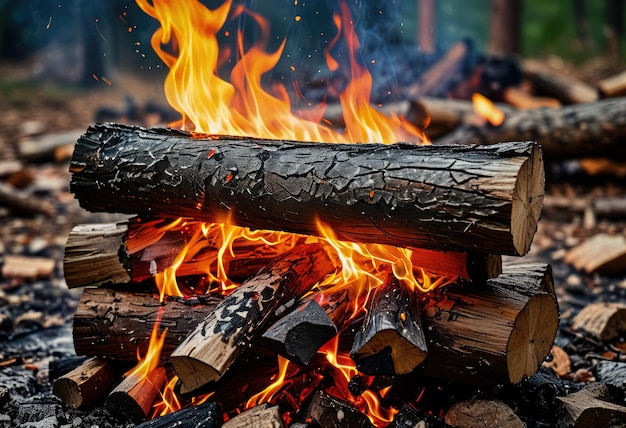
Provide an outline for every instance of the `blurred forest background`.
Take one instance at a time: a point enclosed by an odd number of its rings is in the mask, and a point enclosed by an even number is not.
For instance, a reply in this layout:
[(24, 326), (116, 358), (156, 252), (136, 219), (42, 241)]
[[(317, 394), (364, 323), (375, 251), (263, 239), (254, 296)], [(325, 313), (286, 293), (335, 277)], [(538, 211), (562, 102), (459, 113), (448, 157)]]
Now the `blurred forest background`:
[[(101, 78), (113, 68), (140, 72), (143, 78), (162, 78), (162, 65), (149, 46), (150, 36), (157, 27), (157, 22), (141, 11), (135, 3), (127, 0), (86, 1), (76, 0), (0, 0), (0, 60), (5, 63), (30, 61), (29, 77), (63, 83), (76, 83), (84, 85), (102, 84)], [(607, 57), (619, 61), (624, 50), (624, 2), (620, 0), (551, 2), (539, 0), (513, 0), (519, 10), (519, 51), (523, 56), (540, 58), (552, 54), (577, 65), (597, 56)], [(334, 32), (330, 13), (338, 2), (330, 0), (312, 3), (290, 0), (278, 0), (271, 2), (248, 2), (250, 7), (270, 19), (275, 46), (286, 36), (289, 41), (283, 58), (290, 58), (285, 67), (296, 61), (301, 65), (314, 67), (323, 60), (323, 47)], [(369, 43), (395, 44), (402, 43), (415, 45), (418, 41), (420, 0), (390, 0), (383, 3), (349, 0), (365, 50)], [(480, 51), (487, 49), (490, 37), (490, 16), (491, 0), (431, 0), (434, 11), (434, 25), (430, 29), (436, 48), (443, 49), (462, 38), (471, 39)], [(219, 5), (221, 1), (204, 1), (210, 8)], [(255, 32), (252, 28), (247, 36), (253, 40)], [(303, 18), (295, 22), (296, 15)]]

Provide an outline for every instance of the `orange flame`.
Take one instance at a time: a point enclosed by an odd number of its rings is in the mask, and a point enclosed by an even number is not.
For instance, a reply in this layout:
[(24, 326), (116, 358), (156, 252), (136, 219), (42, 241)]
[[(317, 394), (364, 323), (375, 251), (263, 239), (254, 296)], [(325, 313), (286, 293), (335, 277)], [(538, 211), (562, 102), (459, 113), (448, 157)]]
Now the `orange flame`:
[[(357, 397), (353, 397), (350, 393), (343, 393), (337, 398), (350, 400), (358, 410), (366, 414), (374, 426), (383, 426), (391, 422), (394, 416), (398, 411), (393, 408), (385, 408), (381, 406), (379, 396), (372, 391), (367, 390)], [(339, 335), (336, 335), (333, 339), (326, 344), (319, 352), (325, 354), (329, 363), (338, 369), (342, 376), (340, 379), (334, 378), (335, 383), (340, 385), (344, 391), (348, 391), (348, 383), (358, 372), (354, 363), (348, 355), (338, 353)]]
[(476, 113), (487, 120), (491, 125), (495, 126), (499, 126), (503, 123), (505, 119), (505, 115), (503, 111), (492, 103), (489, 99), (482, 95), (478, 93), (473, 93), (472, 98), (473, 108)]
[[(352, 79), (339, 98), (344, 112), (345, 133), (337, 132), (323, 123), (304, 119), (293, 114), (287, 91), (282, 84), (274, 84), (272, 94), (261, 85), (262, 77), (276, 66), (285, 42), (273, 54), (265, 51), (269, 37), (269, 23), (260, 16), (240, 6), (231, 11), (232, 0), (227, 0), (213, 11), (195, 0), (180, 1), (168, 0), (136, 0), (140, 8), (160, 22), (161, 26), (154, 34), (151, 41), (153, 49), (170, 69), (165, 82), (166, 97), (173, 108), (182, 114), (182, 120), (174, 125), (195, 132), (209, 134), (223, 134), (304, 141), (363, 142), (392, 143), (407, 136), (416, 142), (427, 141), (419, 130), (397, 116), (386, 116), (373, 108), (368, 102), (373, 80), (368, 71), (356, 62), (356, 53), (359, 47), (352, 20), (346, 3), (341, 3), (341, 16), (335, 16), (334, 21), (351, 51), (350, 64)], [(241, 30), (237, 34), (237, 46), (238, 60), (232, 70), (229, 83), (218, 75), (220, 52), (217, 35), (231, 12), (234, 17), (247, 13), (261, 30), (261, 38), (246, 51)], [(328, 67), (332, 70), (339, 66), (327, 51)]]
[(245, 406), (246, 409), (271, 401), (274, 395), (284, 386), (284, 382), (286, 377), (289, 364), (290, 361), (278, 355), (278, 372), (275, 376), (275, 380), (265, 389), (249, 398)]
[(139, 349), (137, 350), (138, 356), (138, 364), (123, 375), (126, 377), (130, 377), (147, 378), (149, 373), (158, 367), (167, 329), (160, 334), (158, 333), (159, 327), (164, 311), (163, 307), (159, 307), (156, 319), (151, 332), (148, 349), (146, 353), (143, 357), (139, 355)]

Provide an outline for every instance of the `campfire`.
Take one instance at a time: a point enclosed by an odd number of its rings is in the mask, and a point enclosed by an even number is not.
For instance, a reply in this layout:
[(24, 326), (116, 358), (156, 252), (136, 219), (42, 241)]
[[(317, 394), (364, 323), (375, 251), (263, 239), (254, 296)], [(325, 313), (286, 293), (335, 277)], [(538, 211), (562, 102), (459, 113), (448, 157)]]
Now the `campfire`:
[[(168, 129), (101, 123), (90, 127), (77, 143), (71, 163), (71, 190), (84, 209), (135, 215), (126, 223), (77, 226), (71, 233), (65, 255), (65, 277), (69, 287), (85, 287), (75, 315), (73, 329), (76, 353), (93, 357), (54, 383), (55, 392), (68, 406), (83, 407), (107, 394), (107, 409), (136, 423), (159, 416), (163, 427), (188, 417), (246, 427), (253, 419), (274, 426), (314, 422), (322, 426), (387, 426), (406, 407), (419, 401), (419, 387), (406, 394), (406, 380), (420, 377), (479, 385), (514, 384), (534, 374), (551, 350), (559, 319), (550, 265), (502, 263), (502, 255), (523, 256), (528, 252), (539, 221), (544, 189), (542, 150), (536, 142), (506, 142), (488, 145), (430, 145), (423, 133), (400, 115), (385, 114), (370, 104), (371, 77), (355, 58), (359, 47), (348, 8), (344, 2), (333, 19), (337, 30), (325, 53), (328, 70), (344, 70), (349, 79), (338, 98), (341, 105), (341, 127), (327, 125), (322, 106), (294, 112), (287, 89), (278, 83), (266, 90), (262, 76), (274, 67), (282, 51), (266, 52), (270, 28), (263, 18), (229, 1), (212, 10), (195, 1), (137, 1), (140, 7), (162, 25), (152, 38), (152, 47), (171, 70), (164, 85), (169, 102), (183, 117)], [(253, 46), (246, 43), (243, 34), (220, 34), (227, 19), (245, 15), (258, 26), (261, 37)], [(219, 68), (231, 55), (217, 40), (235, 38), (236, 62), (227, 81), (220, 76)], [(476, 107), (492, 124), (501, 123), (504, 112), (481, 98)], [(332, 49), (343, 42), (349, 51), (347, 64), (340, 64)]]

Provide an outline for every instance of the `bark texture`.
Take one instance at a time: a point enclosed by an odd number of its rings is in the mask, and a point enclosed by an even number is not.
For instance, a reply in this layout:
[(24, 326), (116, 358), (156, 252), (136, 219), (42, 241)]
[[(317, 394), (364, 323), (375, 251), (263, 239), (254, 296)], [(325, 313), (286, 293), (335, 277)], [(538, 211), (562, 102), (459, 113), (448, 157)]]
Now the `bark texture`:
[(70, 168), (72, 173), (71, 190), (86, 210), (190, 217), (201, 221), (218, 221), (231, 213), (236, 224), (257, 229), (268, 229), (318, 235), (317, 218), (332, 228), (339, 239), (435, 249), (518, 255), (527, 253), (538, 222), (544, 190), (544, 174), (540, 148), (533, 142), (508, 143), (481, 147), (464, 146), (442, 147), (433, 146), (358, 144), (321, 144), (214, 137), (194, 138), (183, 132), (104, 124), (90, 128), (78, 141)]

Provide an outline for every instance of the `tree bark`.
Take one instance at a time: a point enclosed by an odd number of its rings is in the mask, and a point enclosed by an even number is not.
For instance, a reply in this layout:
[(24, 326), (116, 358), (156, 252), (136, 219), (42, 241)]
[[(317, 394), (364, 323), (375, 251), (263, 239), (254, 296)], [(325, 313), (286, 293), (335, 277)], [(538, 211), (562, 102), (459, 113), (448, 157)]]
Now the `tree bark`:
[(301, 296), (334, 269), (334, 265), (320, 244), (303, 244), (282, 255), (252, 278), (240, 285), (203, 320), (199, 322), (198, 327), (190, 333), (171, 355), (169, 359), (182, 383), (181, 391), (188, 392), (195, 390), (221, 377), (245, 347), (263, 333), (263, 329), (271, 318), (279, 308), (293, 303), (293, 299)]
[(626, 137), (626, 98), (614, 98), (596, 102), (568, 106), (558, 109), (546, 108), (530, 110), (521, 110), (507, 115), (503, 124), (497, 127), (466, 124), (449, 134), (437, 140), (435, 144), (447, 145), (452, 144), (492, 144), (513, 139), (518, 140), (539, 140), (545, 159), (558, 160), (574, 158), (606, 156), (608, 152), (615, 158), (626, 158), (626, 149), (621, 143)]
[(103, 124), (90, 128), (78, 142), (70, 168), (72, 172), (71, 189), (84, 208), (90, 210), (190, 217), (202, 221), (218, 221), (228, 214), (234, 214), (234, 222), (240, 226), (318, 235), (317, 219), (331, 227), (340, 240), (445, 250), (518, 255), (527, 253), (538, 222), (544, 189), (544, 173), (540, 149), (532, 142), (502, 144), (491, 147), (443, 147), (400, 144), (385, 146), (374, 144), (320, 144), (220, 138), (192, 138), (184, 132), (145, 129), (120, 125)]
[(525, 377), (534, 374), (551, 349), (558, 327), (558, 309), (549, 265), (535, 264), (505, 266), (503, 273), (497, 278), (488, 280), (483, 284), (453, 285), (439, 291), (423, 294), (422, 310), (423, 324), (427, 335), (428, 357), (414, 372), (420, 375), (474, 384), (518, 383)]
[(421, 321), (417, 294), (408, 291), (391, 272), (381, 285), (376, 288), (371, 295), (368, 309), (361, 328), (357, 333), (350, 354), (360, 372), (371, 375), (384, 375), (389, 376), (407, 374), (420, 364), (427, 356), (427, 348)]
[(158, 297), (152, 294), (123, 291), (102, 287), (84, 289), (74, 316), (73, 329), (73, 341), (77, 355), (99, 356), (117, 360), (136, 361), (138, 349), (142, 356), (147, 353), (151, 331), (158, 318), (158, 311), (162, 307), (164, 315), (159, 324), (160, 333), (168, 328), (161, 354), (161, 361), (165, 362), (173, 351), (182, 341), (187, 334), (195, 329), (199, 321), (205, 318), (223, 299), (216, 296), (204, 296), (195, 299), (193, 306), (183, 299), (171, 298), (160, 304)]

